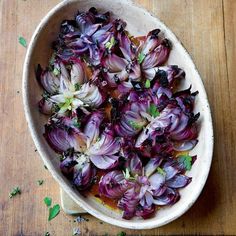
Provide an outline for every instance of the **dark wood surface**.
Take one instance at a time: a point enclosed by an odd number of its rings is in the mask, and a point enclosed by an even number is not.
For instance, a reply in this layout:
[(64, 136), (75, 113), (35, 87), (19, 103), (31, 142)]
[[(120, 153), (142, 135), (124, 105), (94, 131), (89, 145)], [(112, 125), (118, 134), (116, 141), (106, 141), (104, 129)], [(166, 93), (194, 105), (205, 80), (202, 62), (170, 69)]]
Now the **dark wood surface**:
[[(142, 0), (136, 1), (159, 17), (178, 37), (192, 56), (205, 84), (211, 107), (214, 124), (215, 146), (212, 166), (207, 183), (199, 199), (189, 211), (177, 220), (163, 227), (151, 230), (135, 231), (118, 228), (101, 222), (92, 216), (88, 216), (89, 221), (78, 224), (73, 222), (73, 218), (62, 213), (48, 224), (47, 217), (48, 212), (42, 200), (46, 196), (51, 196), (54, 203), (59, 203), (59, 187), (45, 168), (34, 146), (29, 133), (23, 112), (21, 91), (22, 69), (26, 49), (18, 43), (18, 37), (23, 36), (29, 41), (32, 34), (40, 20), (59, 0), (0, 0), (0, 93), (0, 151), (0, 235), (7, 236), (42, 236), (48, 230), (52, 235), (61, 236), (72, 235), (73, 227), (80, 227), (82, 235), (115, 235), (123, 230), (129, 235), (177, 235), (181, 234), (192, 235), (198, 234), (207, 235), (232, 235), (236, 234), (236, 112), (235, 108), (236, 100), (236, 0)], [(13, 186), (21, 186), (22, 194), (9, 200), (8, 195)], [(44, 179), (42, 187), (36, 184), (38, 179)]]

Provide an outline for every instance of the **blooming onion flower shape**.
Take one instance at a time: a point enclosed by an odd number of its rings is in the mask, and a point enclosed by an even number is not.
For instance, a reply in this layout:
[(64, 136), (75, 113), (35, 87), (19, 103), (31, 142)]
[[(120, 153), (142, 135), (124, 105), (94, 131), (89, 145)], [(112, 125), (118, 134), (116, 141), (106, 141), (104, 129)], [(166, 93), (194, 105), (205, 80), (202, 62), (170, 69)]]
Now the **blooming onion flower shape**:
[[(94, 175), (94, 166), (100, 169), (110, 169), (115, 167), (118, 165), (119, 155), (121, 143), (121, 139), (115, 137), (112, 128), (108, 125), (101, 134), (99, 128), (104, 117), (102, 113), (98, 111), (91, 114), (82, 132), (81, 130), (74, 125), (74, 121), (70, 117), (53, 118), (45, 127), (45, 131), (44, 135), (49, 144), (55, 151), (64, 155), (65, 159), (62, 161), (61, 166), (63, 173), (73, 175), (73, 183), (80, 189), (87, 185), (89, 178)], [(64, 154), (69, 150), (73, 150), (71, 155)], [(86, 184), (83, 184), (83, 178), (86, 178)]]
[(74, 21), (69, 20), (62, 22), (61, 29), (61, 33), (58, 41), (54, 43), (54, 47), (56, 51), (58, 56), (64, 60), (67, 60), (72, 57), (77, 56), (85, 56), (91, 65), (96, 66), (100, 65), (101, 58), (106, 48), (111, 49), (115, 42), (114, 38), (116, 21), (112, 22), (111, 23), (109, 11), (103, 14), (99, 14), (94, 7), (85, 12), (79, 12)]
[[(166, 161), (159, 157), (150, 159), (143, 169), (142, 162), (136, 154), (132, 154), (127, 160), (125, 172), (124, 170), (122, 177), (122, 171), (113, 171), (108, 173), (102, 177), (99, 183), (99, 193), (111, 198), (119, 199), (118, 205), (123, 211), (123, 218), (128, 219), (132, 218), (134, 216), (139, 216), (145, 218), (150, 218), (155, 211), (155, 205), (161, 206), (174, 204), (178, 201), (180, 197), (178, 189), (186, 186), (191, 182), (191, 178), (186, 176), (184, 174), (187, 169), (185, 164), (181, 158), (173, 159), (169, 159)], [(188, 156), (189, 160), (189, 165), (192, 165), (196, 158)]]
[[(186, 151), (192, 149), (197, 143), (197, 127), (195, 123), (199, 116), (199, 112), (194, 116), (193, 113), (187, 114), (183, 111), (182, 111), (180, 107), (175, 105), (169, 104), (160, 114), (160, 115), (154, 118), (152, 117), (147, 117), (150, 123), (145, 127), (138, 137), (135, 144), (135, 148), (142, 148), (142, 146), (147, 144), (151, 146), (156, 151), (161, 148), (159, 144), (165, 142), (171, 141), (169, 148), (174, 145), (173, 149), (180, 151)], [(165, 138), (163, 141), (162, 139), (164, 134)]]
[[(125, 31), (122, 30), (118, 32), (117, 39), (119, 43), (119, 47), (120, 55), (115, 52), (111, 52), (106, 55), (102, 61), (103, 71), (102, 75), (106, 80), (110, 87), (118, 88), (119, 92), (123, 93), (127, 92), (134, 87), (135, 88), (136, 83), (141, 80), (141, 73), (140, 66), (138, 63), (136, 56), (137, 47), (135, 45), (130, 39)], [(137, 85), (137, 89), (139, 88)]]
[(53, 66), (54, 68), (51, 72), (49, 69), (43, 70), (40, 65), (38, 66), (37, 75), (38, 80), (46, 92), (46, 94), (39, 103), (39, 107), (41, 112), (45, 114), (51, 114), (57, 111), (59, 114), (63, 114), (69, 111), (75, 112), (75, 110), (79, 107), (86, 111), (86, 107), (90, 106), (96, 108), (100, 106), (104, 100), (104, 97), (97, 86), (89, 82), (86, 77), (84, 70), (84, 65), (79, 59), (75, 59), (72, 63), (70, 71), (68, 71), (65, 65), (60, 61), (55, 61)]
[[(119, 136), (132, 137), (139, 133), (152, 119), (152, 117), (156, 117), (167, 105), (172, 103), (177, 104), (172, 97), (173, 96), (172, 92), (173, 84), (180, 80), (182, 77), (182, 73), (180, 68), (174, 66), (170, 66), (170, 67), (159, 70), (155, 78), (151, 82), (150, 87), (146, 88), (142, 92), (136, 91), (130, 91), (127, 101), (129, 103), (120, 108), (122, 112), (120, 114), (118, 121), (115, 126), (116, 131)], [(161, 86), (166, 85), (163, 87)]]
[(159, 29), (155, 29), (155, 30), (150, 31), (144, 41), (141, 41), (140, 45), (138, 49), (138, 60), (140, 64), (142, 72), (145, 78), (151, 80), (153, 79), (157, 70), (158, 66), (160, 66), (164, 64), (167, 60), (168, 59), (171, 48), (171, 47), (170, 43), (168, 39), (164, 39), (159, 36), (160, 31)]

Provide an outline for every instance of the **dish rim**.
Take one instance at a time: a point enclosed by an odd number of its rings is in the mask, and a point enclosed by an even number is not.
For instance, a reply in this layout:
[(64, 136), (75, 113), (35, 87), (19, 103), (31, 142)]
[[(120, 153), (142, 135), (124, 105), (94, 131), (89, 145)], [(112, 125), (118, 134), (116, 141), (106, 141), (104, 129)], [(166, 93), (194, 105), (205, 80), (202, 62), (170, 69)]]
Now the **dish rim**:
[[(80, 207), (84, 208), (87, 212), (100, 219), (110, 224), (117, 226), (133, 229), (149, 229), (162, 226), (178, 218), (184, 214), (196, 201), (201, 193), (208, 177), (212, 161), (214, 141), (212, 119), (211, 112), (204, 85), (200, 75), (191, 57), (179, 39), (175, 35), (158, 17), (154, 16), (147, 10), (131, 0), (124, 0), (122, 4), (128, 5), (139, 8), (141, 10), (149, 17), (153, 18), (165, 29), (167, 33), (173, 37), (176, 42), (180, 44), (184, 51), (188, 60), (192, 63), (194, 71), (200, 79), (198, 82), (202, 89), (205, 94), (201, 94), (202, 98), (206, 104), (207, 113), (209, 114), (207, 122), (208, 122), (209, 146), (208, 147), (209, 151), (208, 164), (204, 178), (202, 181), (201, 185), (191, 201), (186, 207), (179, 211), (173, 216), (164, 221), (161, 221), (157, 219), (155, 223), (148, 221), (137, 221), (137, 222), (129, 220), (126, 221), (113, 218), (108, 216), (90, 205), (75, 192), (71, 190), (67, 183), (65, 181), (59, 174), (52, 163), (48, 162), (45, 151), (38, 135), (31, 120), (33, 120), (33, 114), (32, 116), (29, 100), (29, 91), (28, 86), (29, 76), (29, 66), (31, 58), (33, 52), (38, 38), (41, 32), (47, 24), (49, 20), (53, 17), (55, 13), (68, 4), (75, 2), (79, 2), (83, 0), (65, 0), (53, 7), (43, 18), (38, 25), (33, 34), (30, 41), (25, 58), (23, 70), (22, 90), (24, 111), (26, 119), (30, 132), (31, 136), (38, 151), (43, 161), (54, 178), (60, 186)], [(118, 0), (111, 0), (114, 2), (118, 2)]]

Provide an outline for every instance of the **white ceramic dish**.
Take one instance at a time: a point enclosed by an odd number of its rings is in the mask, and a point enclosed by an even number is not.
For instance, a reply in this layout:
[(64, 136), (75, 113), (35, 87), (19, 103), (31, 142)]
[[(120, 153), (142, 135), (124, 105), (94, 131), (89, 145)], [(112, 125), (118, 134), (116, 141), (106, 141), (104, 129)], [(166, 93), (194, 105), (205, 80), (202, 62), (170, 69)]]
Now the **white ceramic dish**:
[[(23, 79), (23, 94), (24, 106), (26, 117), (32, 137), (39, 152), (44, 162), (53, 176), (67, 194), (78, 204), (91, 214), (100, 219), (108, 223), (123, 227), (135, 229), (145, 229), (157, 227), (168, 223), (179, 217), (189, 209), (196, 200), (201, 192), (207, 178), (211, 164), (213, 147), (213, 133), (211, 116), (206, 94), (202, 81), (189, 55), (175, 36), (162, 22), (140, 7), (136, 6), (129, 0), (104, 0), (100, 1), (96, 0), (85, 1), (77, 0), (67, 0), (59, 4), (50, 11), (43, 19), (34, 33), (28, 48), (24, 66)], [(186, 87), (192, 84), (192, 88), (199, 91), (196, 101), (195, 109), (201, 113), (200, 123), (201, 129), (199, 135), (199, 142), (191, 154), (197, 154), (198, 158), (188, 175), (193, 177), (193, 182), (181, 191), (181, 200), (171, 207), (165, 207), (157, 211), (155, 217), (145, 220), (135, 218), (129, 221), (122, 219), (120, 212), (114, 211), (104, 206), (91, 197), (84, 198), (79, 192), (72, 188), (70, 183), (61, 173), (59, 166), (59, 160), (56, 155), (43, 138), (44, 125), (46, 121), (46, 117), (38, 112), (37, 105), (42, 92), (35, 78), (35, 69), (38, 63), (46, 67), (51, 53), (50, 44), (56, 37), (58, 33), (61, 21), (65, 19), (72, 18), (77, 11), (88, 10), (92, 5), (102, 11), (110, 11), (116, 16), (125, 20), (128, 24), (128, 30), (134, 35), (144, 35), (152, 29), (159, 28), (163, 31), (166, 37), (172, 42), (173, 46), (168, 62), (170, 64), (176, 64), (185, 70), (186, 74), (186, 79), (182, 86)]]

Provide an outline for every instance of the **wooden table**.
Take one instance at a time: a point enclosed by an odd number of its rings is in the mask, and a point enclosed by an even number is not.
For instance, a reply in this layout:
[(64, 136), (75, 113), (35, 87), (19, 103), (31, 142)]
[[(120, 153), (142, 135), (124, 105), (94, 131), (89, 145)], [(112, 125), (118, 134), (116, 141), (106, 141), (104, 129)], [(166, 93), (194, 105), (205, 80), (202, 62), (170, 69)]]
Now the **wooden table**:
[[(211, 171), (206, 185), (199, 199), (188, 212), (177, 220), (163, 227), (151, 230), (135, 231), (123, 229), (103, 223), (91, 216), (86, 217), (90, 220), (79, 225), (82, 235), (114, 235), (123, 230), (129, 235), (157, 235), (200, 234), (204, 235), (215, 234), (236, 234), (236, 101), (236, 0), (138, 0), (141, 5), (151, 11), (168, 25), (179, 38), (192, 56), (201, 75), (207, 91), (213, 115), (215, 138), (215, 148)], [(59, 202), (59, 190), (58, 186), (48, 171), (44, 169), (43, 164), (35, 148), (29, 133), (23, 112), (21, 90), (22, 68), (26, 49), (18, 43), (18, 36), (23, 36), (29, 41), (34, 30), (42, 17), (59, 1), (55, 0), (0, 0), (0, 46), (0, 121), (0, 143), (1, 147), (0, 170), (0, 235), (5, 236), (43, 236), (47, 230), (53, 235), (60, 236), (72, 235), (72, 229), (79, 224), (73, 222), (73, 218), (62, 213), (48, 224), (47, 218), (48, 212), (43, 202), (44, 196), (51, 196), (54, 202)], [(13, 186), (21, 186), (22, 194), (9, 200), (8, 194)], [(42, 187), (36, 184), (38, 179), (44, 179)]]

